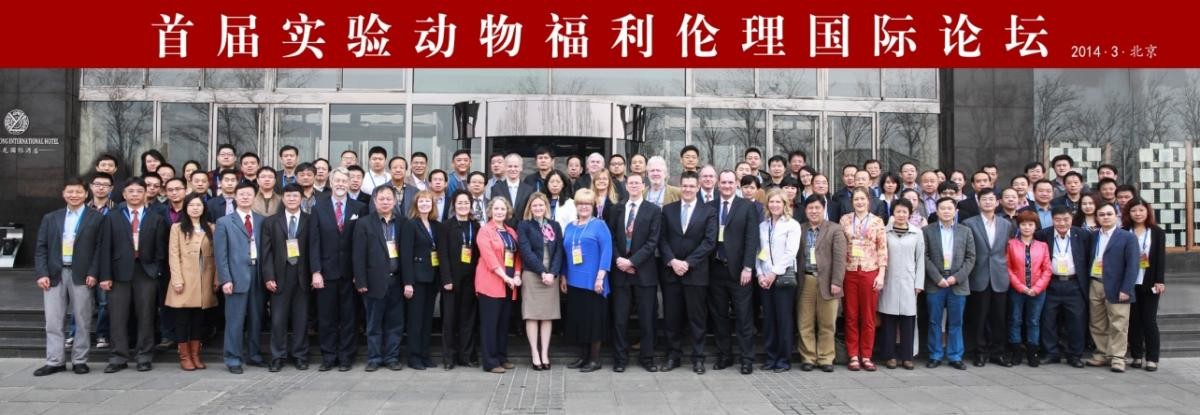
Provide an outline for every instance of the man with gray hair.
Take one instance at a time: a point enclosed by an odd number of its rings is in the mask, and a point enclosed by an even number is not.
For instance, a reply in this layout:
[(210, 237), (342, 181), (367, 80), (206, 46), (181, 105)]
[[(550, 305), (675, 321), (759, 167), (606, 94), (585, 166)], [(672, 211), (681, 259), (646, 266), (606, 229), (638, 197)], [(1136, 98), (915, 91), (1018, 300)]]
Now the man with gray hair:
[(505, 157), (505, 179), (496, 183), (491, 190), (492, 197), (502, 197), (508, 200), (513, 207), (513, 215), (509, 222), (511, 226), (515, 227), (517, 222), (522, 216), (524, 207), (529, 198), (536, 190), (531, 184), (522, 182), (523, 160), (519, 154), (511, 153)]
[(717, 172), (714, 166), (710, 164), (701, 167), (699, 174), (699, 190), (697, 197), (702, 203), (706, 203), (715, 199), (717, 194), (716, 184), (717, 182)]
[(601, 170), (605, 170), (605, 159), (603, 155), (597, 152), (593, 152), (586, 158), (586, 171), (575, 183), (574, 190), (578, 190), (584, 188), (590, 188), (592, 181), (592, 175)]
[(649, 184), (646, 191), (646, 200), (660, 207), (678, 201), (680, 197), (680, 189), (666, 184), (666, 161), (660, 156), (653, 156), (648, 161), (646, 167), (649, 180)]

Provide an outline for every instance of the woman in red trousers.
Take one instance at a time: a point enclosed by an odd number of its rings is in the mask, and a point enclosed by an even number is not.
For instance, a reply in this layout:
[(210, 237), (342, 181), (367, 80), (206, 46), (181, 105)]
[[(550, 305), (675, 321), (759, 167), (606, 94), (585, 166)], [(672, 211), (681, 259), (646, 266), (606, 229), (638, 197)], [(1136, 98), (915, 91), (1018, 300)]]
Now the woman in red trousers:
[(874, 343), (876, 320), (877, 293), (883, 287), (886, 267), (888, 263), (886, 229), (883, 219), (871, 213), (872, 198), (865, 186), (853, 189), (850, 197), (853, 212), (841, 216), (840, 223), (847, 238), (847, 261), (845, 279), (844, 313), (846, 346), (849, 357), (848, 369), (852, 371), (860, 370), (875, 371), (876, 367), (871, 360)]

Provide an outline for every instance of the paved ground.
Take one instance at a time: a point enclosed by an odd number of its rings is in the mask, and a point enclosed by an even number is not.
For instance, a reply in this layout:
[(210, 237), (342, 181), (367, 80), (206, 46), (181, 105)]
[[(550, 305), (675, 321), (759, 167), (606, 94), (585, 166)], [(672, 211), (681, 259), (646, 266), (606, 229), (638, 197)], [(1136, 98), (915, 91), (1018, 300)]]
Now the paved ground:
[(306, 414), (423, 413), (478, 414), (636, 413), (640, 414), (775, 413), (923, 413), (1075, 413), (1092, 415), (1138, 413), (1197, 413), (1200, 409), (1200, 358), (1165, 359), (1159, 372), (1134, 371), (1117, 375), (1101, 369), (1075, 369), (1061, 365), (1027, 368), (973, 367), (964, 372), (948, 368), (852, 373), (840, 368), (834, 374), (791, 372), (780, 374), (760, 372), (745, 377), (730, 369), (697, 376), (687, 370), (650, 374), (633, 367), (623, 375), (605, 371), (584, 375), (557, 365), (551, 372), (535, 372), (522, 367), (501, 376), (468, 369), (364, 373), (360, 366), (348, 373), (291, 370), (273, 374), (255, 367), (238, 377), (212, 365), (208, 370), (185, 374), (175, 366), (159, 365), (150, 373), (128, 370), (112, 376), (94, 372), (83, 376), (66, 372), (36, 379), (31, 374), (42, 362), (30, 359), (0, 359), (0, 413), (6, 414), (220, 414)]

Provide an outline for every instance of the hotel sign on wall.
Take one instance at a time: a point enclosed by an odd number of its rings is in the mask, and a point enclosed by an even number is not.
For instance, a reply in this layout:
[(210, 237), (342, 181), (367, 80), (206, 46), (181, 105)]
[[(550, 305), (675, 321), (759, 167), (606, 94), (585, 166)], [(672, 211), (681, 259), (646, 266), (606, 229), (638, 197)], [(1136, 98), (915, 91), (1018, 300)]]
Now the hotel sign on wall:
[(13, 109), (4, 114), (3, 120), (4, 135), (0, 135), (0, 155), (9, 156), (36, 155), (60, 151), (61, 139), (56, 137), (36, 137), (22, 136), (28, 131), (30, 124), (30, 116), (21, 109)]

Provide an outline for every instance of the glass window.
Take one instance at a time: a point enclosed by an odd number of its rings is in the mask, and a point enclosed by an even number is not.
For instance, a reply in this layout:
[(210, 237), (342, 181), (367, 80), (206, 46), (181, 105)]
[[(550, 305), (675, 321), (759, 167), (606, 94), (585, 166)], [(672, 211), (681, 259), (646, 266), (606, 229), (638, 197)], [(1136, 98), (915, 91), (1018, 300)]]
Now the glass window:
[(201, 69), (149, 69), (149, 81), (148, 85), (153, 86), (176, 87), (183, 87), (196, 88), (200, 86)]
[[(629, 166), (629, 159), (633, 152), (638, 152), (647, 157), (658, 156), (663, 157), (667, 164), (667, 172), (674, 178), (682, 168), (679, 164), (679, 152), (686, 144), (685, 117), (685, 110), (680, 108), (645, 108), (645, 142), (640, 144), (640, 149), (630, 151), (626, 156), (627, 170)], [(677, 184), (677, 179), (670, 181)]]
[(435, 93), (500, 93), (523, 94), (542, 94), (547, 93), (549, 71), (545, 69), (414, 69), (413, 91)]
[(824, 170), (830, 175), (830, 188), (841, 187), (840, 173), (841, 166), (848, 164), (861, 165), (867, 160), (873, 158), (872, 149), (873, 145), (872, 126), (872, 118), (865, 116), (828, 116), (828, 139), (834, 156), (833, 165)]
[(259, 69), (208, 69), (206, 72), (206, 86), (210, 88), (229, 88), (252, 89), (259, 89), (264, 88), (266, 71)]
[(83, 69), (83, 86), (143, 86), (144, 69)]
[(804, 151), (807, 156), (806, 163), (817, 169), (821, 169), (819, 159), (814, 157), (817, 153), (816, 145), (819, 131), (819, 117), (815, 115), (796, 115), (778, 114), (773, 116), (772, 135), (774, 146), (773, 154), (786, 156), (790, 152), (798, 150)]
[(680, 69), (556, 69), (552, 71), (553, 81), (553, 94), (598, 95), (678, 96), (684, 95), (684, 70)]
[(937, 69), (883, 69), (883, 79), (886, 98), (908, 98), (937, 99)]
[(469, 147), (470, 142), (455, 140), (453, 113), (453, 107), (446, 105), (414, 105), (413, 110), (412, 125), (412, 152), (424, 152), (428, 156), (429, 164), (428, 172), (437, 169), (446, 170), (452, 168), (452, 155), (459, 147), (460, 143)]
[(880, 97), (880, 69), (828, 69), (828, 96), (835, 97)]
[(290, 145), (298, 147), (300, 160), (307, 161), (316, 159), (316, 145), (322, 135), (323, 117), (322, 110), (318, 108), (276, 108), (274, 114), (274, 129), (276, 140), (278, 146)]
[(754, 75), (752, 69), (693, 69), (694, 94), (700, 96), (752, 96), (754, 92)]
[(939, 161), (938, 114), (904, 113), (880, 113), (879, 117), (880, 139), (879, 159), (884, 171), (899, 172), (900, 166), (906, 162), (912, 162), (919, 166), (937, 166)]
[(387, 150), (389, 157), (399, 154), (404, 154), (405, 130), (405, 105), (330, 105), (330, 153), (339, 155), (345, 150), (352, 150), (358, 153), (364, 165), (370, 148), (374, 146), (381, 146)]
[(96, 159), (103, 154), (110, 154), (121, 160), (118, 170), (118, 179), (125, 177), (138, 169), (141, 164), (139, 158), (142, 152), (151, 148), (153, 144), (154, 104), (150, 102), (117, 101), (107, 102), (84, 102), (81, 109), (79, 168), (80, 172), (93, 172)]
[(225, 144), (232, 144), (239, 154), (249, 151), (253, 151), (262, 155), (258, 150), (258, 144), (265, 131), (264, 109), (257, 107), (222, 107), (217, 108), (216, 137), (216, 145)]
[(310, 88), (333, 89), (337, 88), (339, 70), (335, 69), (280, 69), (277, 73), (277, 88)]
[(404, 90), (405, 86), (405, 69), (343, 69), (342, 89), (371, 89), (394, 90)]
[(160, 121), (162, 149), (169, 163), (180, 169), (187, 160), (196, 160), (204, 165), (209, 158), (210, 103), (162, 103)]
[(743, 151), (749, 147), (765, 148), (765, 111), (749, 109), (694, 109), (692, 124), (692, 143), (700, 149), (701, 163), (712, 163), (718, 170), (733, 169), (742, 158)]
[(817, 69), (760, 69), (758, 73), (759, 79), (759, 95), (766, 97), (781, 97), (785, 98), (800, 97), (813, 97), (817, 95)]

